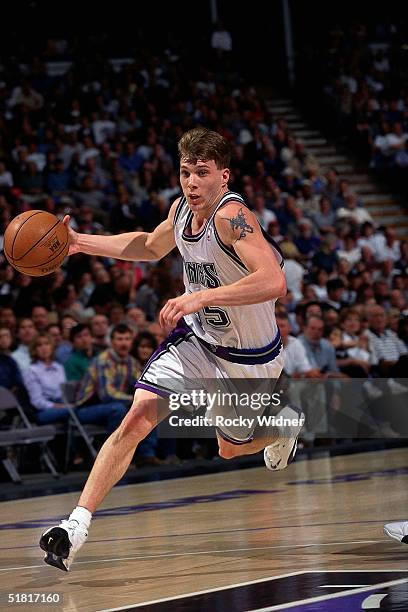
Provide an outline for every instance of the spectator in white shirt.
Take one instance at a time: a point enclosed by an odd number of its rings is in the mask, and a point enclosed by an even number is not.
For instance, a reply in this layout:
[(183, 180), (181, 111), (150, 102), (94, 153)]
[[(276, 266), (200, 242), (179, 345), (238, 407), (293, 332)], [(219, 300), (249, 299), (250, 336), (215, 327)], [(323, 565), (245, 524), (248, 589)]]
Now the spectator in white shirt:
[(300, 254), (296, 246), (292, 242), (284, 241), (280, 245), (285, 261), (285, 266), (284, 268), (287, 286), (288, 290), (293, 294), (294, 301), (297, 302), (302, 299), (303, 296), (302, 287), (305, 271), (304, 267), (297, 262), (296, 259), (300, 258)]
[[(404, 377), (406, 374), (407, 349), (404, 343), (394, 332), (387, 328), (387, 318), (384, 308), (377, 304), (367, 308), (369, 327), (367, 334), (369, 341), (372, 365), (377, 366), (379, 373), (383, 376), (393, 375), (398, 376), (398, 370), (404, 371)], [(405, 367), (399, 367), (405, 364)]]
[(389, 260), (396, 262), (399, 260), (401, 255), (400, 250), (400, 242), (396, 238), (396, 234), (395, 229), (391, 227), (387, 227), (384, 231), (384, 236), (385, 240), (383, 245), (381, 249), (375, 252), (375, 257), (378, 262), (383, 262)]
[(360, 248), (356, 244), (356, 240), (352, 234), (347, 234), (344, 239), (344, 248), (338, 250), (338, 256), (339, 260), (344, 259), (352, 266), (356, 265), (360, 261), (361, 257), (361, 252)]
[(281, 313), (277, 315), (277, 323), (281, 334), (283, 346), (284, 370), (287, 375), (297, 378), (302, 377), (320, 377), (320, 373), (317, 368), (313, 368), (306, 354), (306, 350), (300, 340), (290, 334), (291, 328), (287, 314)]
[(31, 363), (30, 346), (37, 334), (37, 331), (33, 321), (29, 318), (24, 318), (19, 321), (17, 328), (17, 335), (19, 342), (17, 349), (12, 352), (12, 356), (19, 366), (22, 373), (29, 367)]
[(345, 206), (338, 209), (337, 214), (337, 219), (349, 219), (355, 223), (359, 225), (363, 224), (364, 222), (368, 222), (373, 223), (373, 220), (371, 216), (365, 208), (357, 206), (357, 198), (354, 193), (350, 192), (344, 198), (345, 202)]
[(13, 185), (13, 177), (10, 171), (7, 170), (5, 164), (2, 162), (0, 162), (0, 188), (3, 187), (7, 188), (8, 187), (12, 187)]
[(374, 227), (372, 222), (366, 222), (361, 225), (360, 231), (360, 237), (357, 241), (357, 245), (361, 249), (364, 247), (368, 247), (373, 254), (382, 249), (385, 242), (385, 238), (383, 234), (379, 232), (375, 231)]
[(254, 200), (254, 212), (262, 228), (266, 231), (270, 223), (276, 220), (276, 216), (274, 212), (266, 208), (266, 204), (265, 197), (261, 194), (256, 194)]
[(315, 293), (318, 300), (326, 301), (328, 299), (327, 290), (326, 286), (329, 279), (328, 273), (323, 269), (319, 269), (315, 276), (315, 281), (312, 285)]

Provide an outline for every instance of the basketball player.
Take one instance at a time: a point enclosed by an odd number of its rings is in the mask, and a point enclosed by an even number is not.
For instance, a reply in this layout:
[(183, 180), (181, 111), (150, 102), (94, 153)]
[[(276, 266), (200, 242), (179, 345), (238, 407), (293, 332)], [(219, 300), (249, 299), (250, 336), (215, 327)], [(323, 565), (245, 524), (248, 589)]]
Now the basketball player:
[(394, 539), (404, 544), (408, 544), (408, 521), (404, 521), (398, 522), (389, 523), (384, 526), (384, 530), (385, 534)]
[[(150, 261), (161, 259), (177, 246), (183, 259), (185, 294), (167, 301), (160, 313), (160, 324), (171, 332), (149, 361), (137, 384), (133, 405), (121, 424), (101, 448), (77, 506), (68, 518), (42, 535), (39, 546), (46, 551), (45, 562), (67, 572), (75, 554), (85, 541), (92, 515), (107, 494), (128, 468), (136, 447), (162, 419), (169, 415), (168, 402), (158, 399), (169, 396), (175, 389), (192, 389), (198, 379), (227, 381), (233, 379), (278, 379), (283, 366), (282, 344), (275, 318), (275, 300), (287, 293), (282, 258), (278, 248), (262, 230), (255, 216), (246, 206), (241, 196), (228, 190), (230, 151), (228, 142), (217, 133), (200, 127), (185, 133), (179, 142), (180, 178), (183, 196), (174, 202), (166, 219), (151, 233), (135, 232), (109, 236), (79, 234), (70, 229), (70, 254), (82, 252), (92, 255), (129, 260)], [(216, 429), (220, 456), (227, 459), (264, 450), (265, 465), (271, 470), (282, 470), (294, 457), (301, 423), (284, 429), (274, 428), (254, 437), (254, 427), (224, 427)], [(286, 405), (277, 415), (302, 422), (296, 411)]]

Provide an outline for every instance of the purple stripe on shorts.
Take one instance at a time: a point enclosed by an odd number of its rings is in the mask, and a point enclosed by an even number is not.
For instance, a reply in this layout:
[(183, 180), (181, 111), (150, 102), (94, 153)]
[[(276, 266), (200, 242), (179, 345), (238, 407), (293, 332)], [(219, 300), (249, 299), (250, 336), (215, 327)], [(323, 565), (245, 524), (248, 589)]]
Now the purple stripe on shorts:
[(170, 333), (165, 340), (162, 341), (157, 348), (152, 354), (140, 376), (142, 378), (147, 369), (160, 353), (166, 350), (169, 344), (174, 344), (178, 340), (184, 338), (188, 333), (192, 333), (191, 329), (187, 325), (182, 318), (177, 324), (177, 325)]

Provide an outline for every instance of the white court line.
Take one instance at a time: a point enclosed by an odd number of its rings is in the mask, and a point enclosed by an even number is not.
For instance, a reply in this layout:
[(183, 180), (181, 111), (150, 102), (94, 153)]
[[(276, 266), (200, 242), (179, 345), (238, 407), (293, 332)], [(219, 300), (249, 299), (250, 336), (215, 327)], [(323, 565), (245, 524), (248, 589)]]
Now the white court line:
[(302, 570), (294, 572), (286, 573), (281, 575), (253, 580), (209, 589), (184, 594), (176, 596), (168, 597), (136, 604), (131, 604), (120, 607), (108, 609), (99, 610), (95, 612), (117, 612), (131, 608), (136, 608), (152, 604), (161, 603), (168, 601), (174, 601), (188, 597), (209, 593), (225, 590), (236, 587), (246, 586), (263, 582), (300, 575), (306, 573)]
[[(385, 542), (382, 538), (381, 540), (363, 540), (357, 541), (335, 542), (319, 543), (301, 544), (295, 545), (291, 544), (260, 547), (241, 548), (231, 549), (220, 549), (189, 552), (173, 553), (164, 553), (153, 555), (137, 556), (101, 559), (86, 561), (76, 561), (74, 565), (85, 564), (92, 564), (108, 562), (162, 558), (185, 556), (191, 556), (213, 554), (220, 554), (234, 552), (245, 552), (263, 550), (291, 548), (291, 549), (300, 548), (316, 547), (340, 545), (359, 544), (376, 543)], [(18, 570), (23, 569), (36, 569), (44, 566), (42, 563), (41, 565), (21, 566), (4, 568), (0, 568), (1, 572)]]
[(320, 585), (319, 588), (336, 588), (340, 587), (357, 588), (371, 586), (367, 584), (359, 584), (361, 585), (353, 584), (335, 584), (333, 585)]
[[(194, 592), (186, 593), (181, 595), (142, 602), (134, 605), (130, 604), (120, 607), (99, 610), (96, 612), (119, 612), (123, 610), (140, 608), (144, 606), (167, 602), (214, 592), (270, 581), (310, 573), (315, 573), (317, 570), (303, 570), (295, 572), (240, 583), (232, 584), (221, 587)], [(349, 591), (345, 591), (341, 594), (336, 594), (324, 595), (313, 598), (276, 606), (260, 609), (254, 609), (250, 612), (265, 612), (271, 610), (278, 610), (300, 604), (331, 599), (339, 596), (362, 592), (386, 586), (391, 586), (402, 583), (407, 582), (408, 578), (372, 585), (365, 588), (357, 589), (353, 589)], [(364, 572), (377, 572), (381, 571), (388, 572), (394, 572), (399, 570), (388, 570), (361, 570)], [(341, 572), (342, 570), (326, 570), (321, 573), (331, 572)], [(349, 572), (355, 572), (360, 570), (343, 570)]]
[(368, 587), (352, 589), (339, 593), (314, 597), (307, 599), (299, 600), (288, 603), (262, 608), (251, 609), (250, 612), (270, 612), (277, 610), (289, 609), (304, 604), (310, 604), (344, 597), (355, 594), (359, 594), (373, 590), (397, 585), (407, 583), (408, 579), (401, 579), (392, 581), (375, 584)]

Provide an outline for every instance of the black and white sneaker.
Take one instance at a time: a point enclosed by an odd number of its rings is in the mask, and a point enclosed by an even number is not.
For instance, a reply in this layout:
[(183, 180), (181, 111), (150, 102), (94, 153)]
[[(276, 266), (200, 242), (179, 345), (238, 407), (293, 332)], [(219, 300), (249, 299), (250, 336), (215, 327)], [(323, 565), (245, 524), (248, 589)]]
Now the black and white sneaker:
[(404, 544), (408, 544), (408, 521), (404, 521), (402, 522), (397, 522), (389, 523), (384, 526), (384, 533), (388, 536)]
[(276, 416), (276, 418), (283, 417), (287, 423), (280, 427), (281, 435), (276, 441), (264, 448), (264, 459), (266, 467), (272, 471), (277, 471), (285, 469), (293, 460), (295, 456), (297, 448), (297, 439), (305, 421), (305, 416), (303, 412), (290, 406), (285, 406)]
[(45, 551), (44, 562), (57, 568), (63, 571), (68, 571), (75, 555), (87, 539), (88, 533), (87, 529), (76, 520), (73, 519), (69, 520), (63, 520), (58, 526), (52, 527), (43, 533), (40, 539), (40, 548)]

